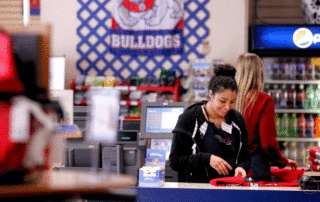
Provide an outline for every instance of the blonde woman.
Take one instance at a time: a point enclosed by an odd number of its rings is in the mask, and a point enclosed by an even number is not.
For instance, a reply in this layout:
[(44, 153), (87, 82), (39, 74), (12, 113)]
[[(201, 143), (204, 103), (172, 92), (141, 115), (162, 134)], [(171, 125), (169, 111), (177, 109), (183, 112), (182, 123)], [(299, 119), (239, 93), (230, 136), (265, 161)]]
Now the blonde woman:
[(237, 66), (237, 73), (236, 78), (238, 85), (238, 89), (237, 100), (235, 109), (239, 111), (244, 117), (248, 128), (249, 146), (252, 159), (251, 170), (253, 180), (258, 181), (271, 181), (271, 174), (269, 161), (273, 162), (280, 168), (288, 166), (295, 170), (298, 166), (296, 162), (292, 160), (283, 157), (279, 148), (276, 138), (277, 133), (274, 120), (275, 114), (274, 100), (270, 95), (263, 93), (264, 81), (264, 67), (261, 59), (256, 54), (246, 53), (239, 56)]

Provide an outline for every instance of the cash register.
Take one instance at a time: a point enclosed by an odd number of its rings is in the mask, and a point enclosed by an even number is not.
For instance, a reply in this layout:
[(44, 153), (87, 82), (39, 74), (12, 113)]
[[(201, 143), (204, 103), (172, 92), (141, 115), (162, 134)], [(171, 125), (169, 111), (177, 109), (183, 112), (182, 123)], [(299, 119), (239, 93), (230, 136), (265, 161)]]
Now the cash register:
[(187, 102), (155, 103), (150, 102), (142, 104), (141, 111), (140, 136), (139, 135), (140, 143), (147, 139), (150, 142), (149, 147), (152, 149), (162, 149), (166, 151), (165, 182), (178, 182), (178, 172), (171, 170), (169, 162), (169, 157), (173, 135), (172, 131), (176, 125), (179, 115), (183, 113), (190, 104)]
[(133, 131), (127, 130), (122, 130), (118, 131), (117, 144), (111, 146), (102, 144), (101, 147), (102, 157), (101, 155), (102, 163), (102, 169), (109, 169), (108, 171), (113, 173), (120, 174), (124, 174), (136, 177), (138, 177), (138, 172), (139, 168), (143, 166), (143, 164), (145, 157), (145, 145), (139, 145), (138, 131), (132, 130)]

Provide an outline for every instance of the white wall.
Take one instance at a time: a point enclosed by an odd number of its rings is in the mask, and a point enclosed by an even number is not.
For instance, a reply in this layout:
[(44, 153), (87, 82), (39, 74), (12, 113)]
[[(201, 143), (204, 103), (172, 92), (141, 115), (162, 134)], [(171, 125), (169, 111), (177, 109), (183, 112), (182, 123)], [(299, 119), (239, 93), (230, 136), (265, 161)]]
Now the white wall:
[(236, 0), (226, 1), (216, 0), (212, 0), (208, 3), (207, 7), (210, 13), (210, 17), (207, 22), (210, 32), (208, 39), (211, 46), (211, 50), (208, 56), (213, 59), (220, 58), (224, 59), (225, 61), (234, 65), (236, 64), (237, 58), (239, 55), (247, 51), (248, 31), (248, 0)]
[[(207, 6), (211, 16), (207, 22), (210, 32), (208, 39), (211, 46), (211, 50), (208, 57), (214, 59), (221, 58), (227, 62), (235, 65), (238, 56), (242, 53), (247, 51), (247, 40), (248, 10), (248, 0), (234, 0), (228, 1), (214, 0), (210, 0)], [(41, 22), (52, 24), (53, 30), (51, 37), (51, 56), (66, 56), (66, 88), (69, 88), (70, 80), (80, 74), (76, 67), (76, 62), (80, 57), (76, 50), (76, 45), (80, 42), (80, 38), (77, 36), (76, 29), (80, 25), (80, 21), (77, 18), (77, 12), (81, 6), (80, 5), (77, 0), (46, 0), (41, 2)]]
[(76, 63), (80, 56), (77, 52), (76, 49), (77, 44), (80, 42), (80, 38), (78, 37), (76, 32), (77, 28), (81, 24), (77, 17), (77, 12), (81, 7), (77, 0), (46, 0), (41, 2), (41, 22), (46, 23), (50, 23), (52, 27), (51, 40), (51, 56), (66, 56), (66, 68), (65, 72), (66, 76), (65, 87), (69, 89), (71, 79), (74, 78), (80, 74), (76, 67)]

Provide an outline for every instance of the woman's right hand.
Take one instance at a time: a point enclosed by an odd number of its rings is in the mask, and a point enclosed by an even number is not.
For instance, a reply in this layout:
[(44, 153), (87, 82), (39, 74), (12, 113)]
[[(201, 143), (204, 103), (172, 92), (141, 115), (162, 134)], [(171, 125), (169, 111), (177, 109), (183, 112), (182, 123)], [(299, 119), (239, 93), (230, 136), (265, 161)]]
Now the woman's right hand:
[(289, 159), (288, 158), (288, 162), (287, 166), (290, 166), (292, 170), (296, 170), (298, 167), (298, 165), (296, 161)]
[(210, 166), (216, 170), (220, 175), (227, 175), (229, 174), (229, 170), (233, 170), (232, 169), (231, 165), (221, 158), (217, 156), (213, 155), (211, 155), (210, 160)]

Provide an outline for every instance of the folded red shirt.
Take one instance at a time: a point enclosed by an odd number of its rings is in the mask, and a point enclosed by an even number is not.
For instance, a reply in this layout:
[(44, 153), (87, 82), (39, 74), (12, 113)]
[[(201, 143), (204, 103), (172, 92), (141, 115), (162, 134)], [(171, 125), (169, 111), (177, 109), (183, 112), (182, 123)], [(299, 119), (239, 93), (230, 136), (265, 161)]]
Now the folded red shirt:
[(243, 184), (244, 182), (244, 178), (240, 176), (235, 176), (237, 177), (226, 177), (213, 179), (209, 182), (213, 185), (216, 186), (226, 186), (226, 184)]
[(316, 158), (320, 158), (320, 147), (312, 146), (313, 147), (308, 147), (307, 151), (309, 152), (310, 156)]
[(311, 164), (310, 167), (313, 171), (320, 171), (320, 165), (315, 164)]
[(299, 186), (299, 185), (296, 181), (301, 178), (301, 177), (306, 170), (302, 169), (293, 170), (284, 168), (284, 169), (275, 168), (271, 168), (271, 174), (275, 176), (285, 181), (286, 182), (269, 182), (265, 181), (255, 182), (245, 182), (243, 177), (239, 176), (235, 177), (228, 177), (213, 179), (209, 182), (213, 185), (216, 186), (225, 186), (229, 184), (234, 185), (238, 184), (242, 184), (244, 186), (248, 186), (251, 184), (261, 186)]
[(310, 156), (310, 158), (309, 159), (312, 164), (320, 165), (320, 158), (315, 158)]
[(286, 182), (294, 182), (299, 179), (300, 179), (302, 175), (303, 175), (306, 170), (304, 169), (300, 169), (294, 170), (287, 168), (281, 168), (283, 169), (277, 168), (271, 168), (271, 174), (285, 181)]

